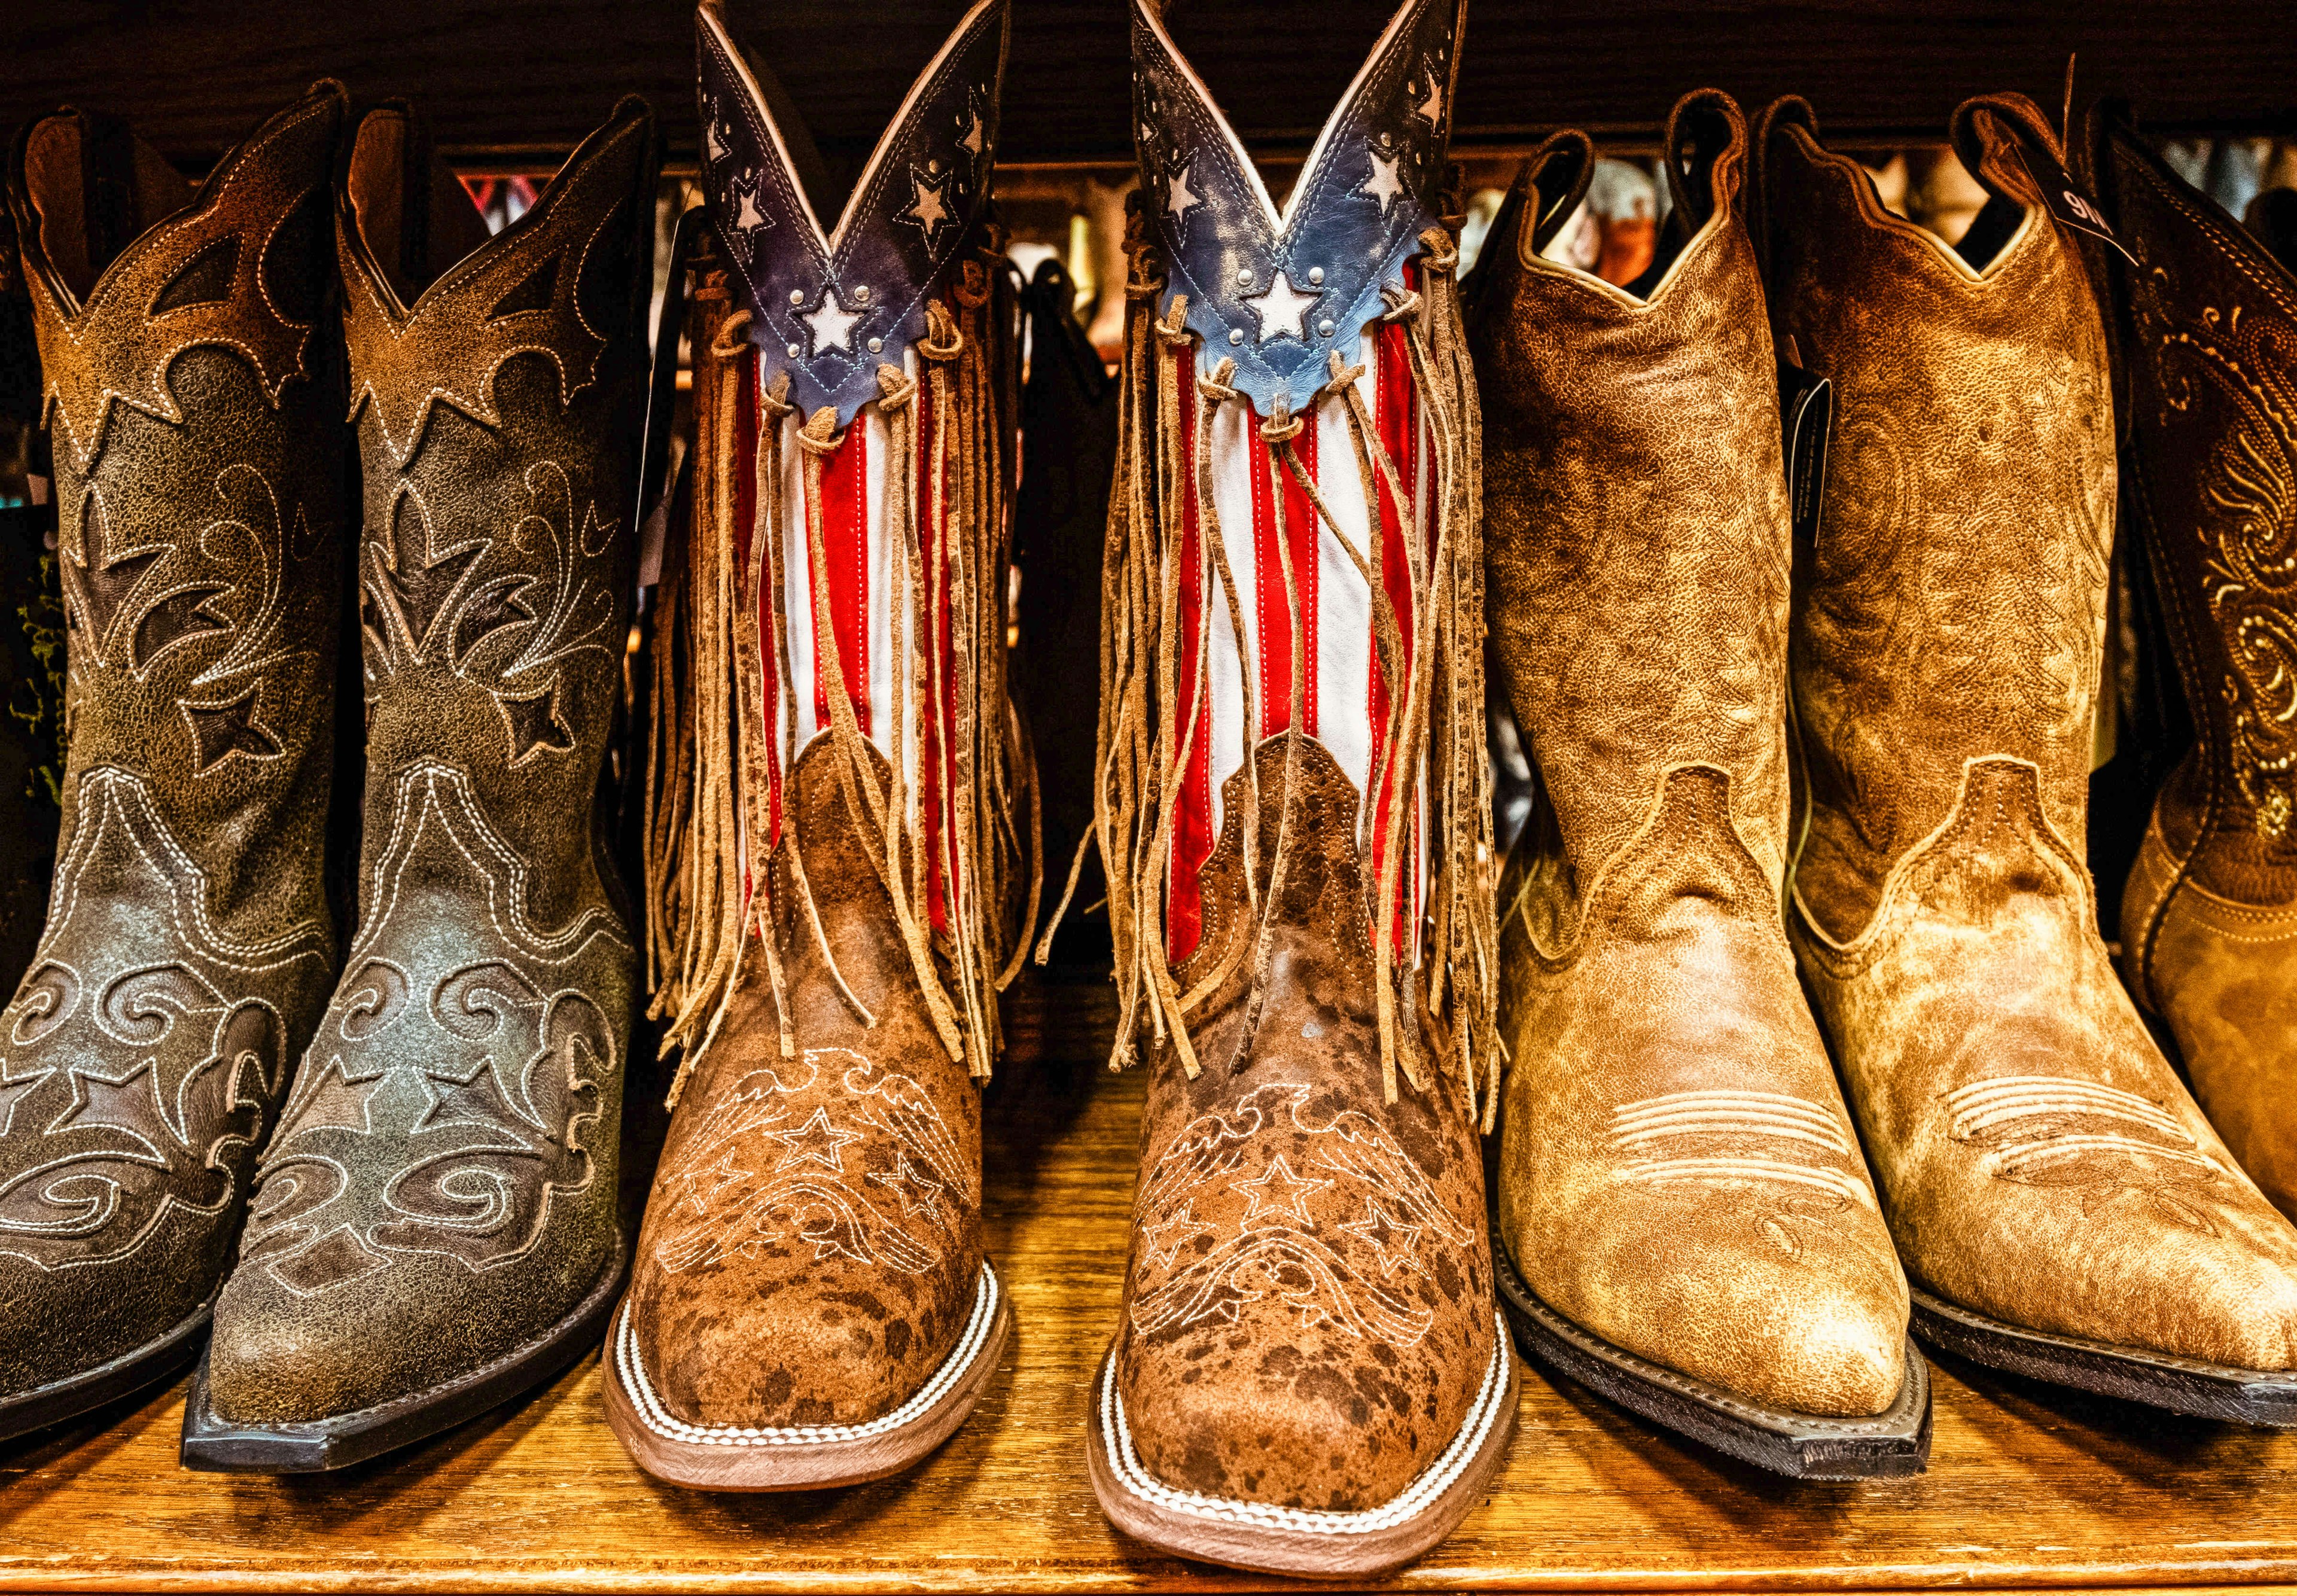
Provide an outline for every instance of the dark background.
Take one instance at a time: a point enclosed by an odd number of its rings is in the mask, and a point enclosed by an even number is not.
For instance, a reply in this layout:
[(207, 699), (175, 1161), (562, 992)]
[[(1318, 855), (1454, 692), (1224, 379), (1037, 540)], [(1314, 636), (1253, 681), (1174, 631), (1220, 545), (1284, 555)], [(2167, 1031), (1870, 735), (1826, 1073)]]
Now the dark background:
[[(1635, 0), (1471, 0), (1454, 141), (1465, 152), (1522, 145), (1558, 125), (1649, 136), (1683, 90), (1712, 83), (1753, 107), (1785, 92), (1810, 97), (1829, 136), (1883, 143), (1940, 139), (1953, 103), (1975, 92), (2019, 88), (2057, 113), (2068, 52), (2079, 53), (2079, 95), (2127, 94), (2148, 127), (2167, 133), (2297, 133), (2297, 4), (2289, 0), (2161, 0), (2145, 4), (2049, 0), (1883, 4), (1879, 0), (1635, 4)], [(442, 150), (470, 168), (547, 168), (601, 119), (621, 92), (645, 94), (662, 116), (672, 160), (695, 159), (690, 10), (677, 0), (158, 0), (148, 4), (15, 0), (0, 29), (0, 119), (10, 127), (65, 102), (129, 115), (171, 158), (200, 167), (320, 75), (341, 78), (358, 97), (409, 96), (425, 111)], [(1390, 13), (1385, 0), (1177, 0), (1170, 26), (1256, 154), (1305, 147)], [(835, 164), (859, 160), (965, 5), (948, 0), (731, 0), (736, 30), (781, 76)], [(1127, 9), (1121, 0), (1017, 0), (1001, 156), (1007, 163), (1128, 160)]]

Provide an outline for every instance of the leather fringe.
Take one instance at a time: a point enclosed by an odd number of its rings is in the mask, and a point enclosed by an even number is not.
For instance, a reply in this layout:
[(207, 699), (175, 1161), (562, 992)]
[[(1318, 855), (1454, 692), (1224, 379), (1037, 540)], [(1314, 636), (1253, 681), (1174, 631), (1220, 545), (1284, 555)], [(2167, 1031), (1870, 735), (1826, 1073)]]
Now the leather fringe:
[[(1305, 472), (1294, 443), (1304, 422), (1280, 407), (1259, 426), (1275, 513), (1284, 514), (1286, 474), (1304, 489), (1319, 521), (1367, 581), (1374, 604), (1374, 649), (1395, 692), (1356, 840), (1369, 855), (1375, 817), (1386, 817), (1366, 912), (1389, 957), (1379, 959), (1377, 1002), (1384, 1088), (1394, 1101), (1400, 1080), (1428, 1089), (1406, 1015), (1418, 1013), (1489, 1129), (1503, 1055), (1496, 1032), (1495, 853), (1486, 739), (1479, 415), (1460, 314), (1454, 237), (1434, 227), (1423, 235), (1419, 290), (1391, 292), (1386, 319), (1401, 324), (1436, 457), (1435, 554), (1406, 537), (1415, 626), (1408, 658), (1380, 566), (1382, 538), (1367, 554), (1350, 542)], [(1198, 522), (1205, 548), (1204, 591), (1216, 584), (1240, 648), (1249, 652), (1233, 571), (1211, 492), (1209, 443), (1217, 407), (1239, 401), (1226, 358), (1183, 394), (1176, 351), (1191, 340), (1179, 298), (1161, 320), (1153, 309), (1165, 286), (1162, 263), (1137, 209), (1129, 233), (1127, 348), (1120, 400), (1120, 449), (1104, 551), (1100, 724), (1097, 739), (1095, 832), (1107, 876), (1121, 1015), (1110, 1066), (1124, 1068), (1144, 1043), (1170, 1047), (1188, 1074), (1199, 1071), (1188, 1016), (1249, 956), (1247, 1004), (1235, 1068), (1248, 1062), (1269, 976), (1271, 920), (1292, 849), (1297, 738), (1288, 739), (1284, 804), (1263, 892), (1257, 761), (1248, 757), (1243, 837), (1255, 929), (1188, 993), (1180, 991), (1168, 955), (1164, 908), (1175, 821), (1170, 781), (1209, 726), (1203, 671), (1182, 704), (1177, 679), (1181, 510), (1181, 406), (1196, 405)], [(1325, 395), (1342, 396), (1367, 505), (1381, 506), (1380, 486), (1416, 527), (1421, 508), (1382, 446), (1348, 367), (1334, 354)], [(1401, 885), (1406, 822), (1424, 792), (1429, 807), (1432, 880), (1416, 959), (1389, 936)], [(1276, 539), (1293, 637), (1301, 636), (1300, 587), (1282, 529)], [(1302, 651), (1292, 649), (1292, 725), (1302, 722)], [(1260, 723), (1250, 658), (1243, 659), (1246, 725)], [(1204, 605), (1198, 657), (1208, 657), (1212, 605)]]
[[(833, 629), (820, 655), (839, 792), (889, 899), (920, 992), (942, 1045), (976, 1078), (987, 1078), (1001, 1046), (997, 997), (1019, 972), (1041, 887), (1038, 794), (1021, 720), (1008, 695), (1006, 617), (1014, 465), (1008, 387), (1016, 309), (988, 255), (965, 261), (946, 301), (930, 301), (917, 378), (888, 363), (877, 372), (893, 460), (914, 455), (920, 384), (931, 393), (935, 419), (927, 468), (944, 513), (932, 519), (908, 470), (887, 472), (886, 517), (907, 580), (894, 666), (908, 713), (893, 716), (890, 782), (881, 780), (845, 687), (849, 671)], [(772, 773), (794, 768), (797, 703), (786, 612), (784, 430), (797, 420), (785, 378), (758, 398), (755, 514), (744, 568), (736, 568), (736, 444), (740, 392), (753, 369), (744, 311), (731, 309), (721, 274), (697, 289), (696, 459), (704, 465), (685, 545), (667, 561), (656, 608), (646, 858), (653, 1017), (667, 1019), (662, 1052), (683, 1051), (670, 1104), (717, 1036), (756, 942), (775, 1004), (781, 1055), (798, 1049), (784, 969), (785, 937), (808, 934), (841, 993), (866, 1025), (876, 1022), (844, 979), (818, 917), (794, 806), (781, 806), (778, 836), (770, 803)], [(844, 441), (826, 407), (796, 426), (814, 605), (828, 613), (820, 510), (823, 463)], [(937, 857), (930, 856), (921, 782), (913, 782), (909, 733), (952, 703), (934, 741)], [(776, 856), (786, 861), (793, 903), (770, 913)], [(934, 930), (927, 903), (936, 866), (943, 886), (946, 930)], [(781, 703), (766, 705), (762, 662), (771, 649)], [(937, 577), (950, 590), (947, 606), (930, 602)]]

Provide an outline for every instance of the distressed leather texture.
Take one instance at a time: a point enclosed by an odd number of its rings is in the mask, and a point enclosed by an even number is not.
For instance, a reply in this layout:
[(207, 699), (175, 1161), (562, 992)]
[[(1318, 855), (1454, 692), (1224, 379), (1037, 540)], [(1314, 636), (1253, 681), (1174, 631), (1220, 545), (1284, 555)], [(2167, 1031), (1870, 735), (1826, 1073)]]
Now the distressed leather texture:
[(1538, 257), (1533, 230), (1564, 198), (1527, 186), (1510, 234), (1494, 237), (1472, 337), (1483, 399), (1486, 536), (1494, 659), (1539, 781), (1539, 805), (1502, 884), (1502, 1026), (1511, 1057), (1497, 1180), (1500, 1238), (1524, 1279), (1548, 1304), (1618, 1347), (1779, 1410), (1842, 1416), (1881, 1413), (1897, 1399), (1906, 1367), (1906, 1287), (1824, 1048), (1799, 987), (1781, 910), (1788, 819), (1785, 702), (1790, 539), (1772, 340), (1755, 256), (1735, 208), (1745, 171), (1746, 128), (1734, 103), (1708, 91), (1678, 103), (1666, 148), (1696, 150), (1672, 224), (1679, 253), (1645, 295)]
[(1427, 229), (1440, 225), (1452, 106), (1466, 0), (1412, 0), (1395, 12), (1341, 104), (1333, 111), (1280, 212), (1248, 153), (1165, 29), (1159, 4), (1133, 0), (1132, 10), (1134, 136), (1144, 198), (1164, 244), (1169, 274), (1160, 311), (1186, 298), (1185, 325), (1202, 340), (1207, 366), (1225, 355), (1237, 362), (1231, 382), (1261, 415), (1312, 407), (1334, 351), (1349, 365), (1359, 358), (1363, 327), (1381, 313), (1384, 291), (1401, 280)]
[[(869, 1422), (916, 1394), (950, 1354), (973, 1308), (982, 1265), (980, 1087), (939, 1042), (867, 836), (841, 796), (835, 747), (824, 734), (801, 753), (785, 789), (821, 928), (847, 984), (877, 1018), (868, 1028), (841, 994), (803, 914), (785, 846), (773, 852), (770, 896), (798, 1051), (780, 1057), (773, 995), (755, 950), (715, 1041), (687, 1083), (649, 1197), (631, 1285), (630, 1315), (648, 1379), (673, 1416), (696, 1426), (786, 1427)], [(740, 363), (711, 362), (721, 380), (740, 380)], [(891, 769), (872, 749), (881, 785)]]
[(1881, 209), (1857, 163), (1824, 152), (1799, 101), (1766, 112), (1761, 210), (1774, 326), (1834, 389), (1835, 416), (1822, 516), (1791, 637), (1792, 683), (1810, 810), (1790, 924), (1803, 972), (1836, 1053), (1909, 1277), (1940, 1297), (2013, 1325), (2224, 1365), (2278, 1371), (2297, 1364), (2297, 1236), (2243, 1176), (2147, 1034), (2097, 935), (2094, 889), (2080, 852), (2102, 642), (2116, 464), (2105, 333), (2074, 243), (2043, 210), (2018, 146), (2059, 154), (2048, 124), (2029, 102), (2010, 95), (1966, 103), (1954, 121), (1957, 152), (1993, 196), (1960, 252)]
[(2097, 122), (2092, 165), (2133, 263), (2113, 267), (2115, 329), (2127, 389), (2123, 493), (2162, 608), (2196, 736), (2161, 794), (2122, 901), (2124, 969), (2140, 1003), (2167, 1022), (2202, 1107), (2241, 1164), (2284, 1213), (2297, 1216), (2297, 734), (2290, 720), (2297, 654), (2297, 576), (2289, 566), (2289, 540), (2297, 528), (2297, 276), (2211, 202), (2171, 172), (2124, 119)]
[[(1491, 1360), (1495, 1330), (1480, 1150), (1464, 1088), (1426, 1037), (1408, 996), (1403, 1028), (1426, 1082), (1386, 1102), (1380, 1078), (1367, 886), (1355, 841), (1358, 794), (1319, 742), (1301, 736), (1284, 892), (1272, 911), (1275, 956), (1250, 1058), (1234, 1057), (1247, 1008), (1249, 960), (1242, 959), (1189, 1016), (1202, 1070), (1192, 1081), (1165, 1049), (1152, 1057), (1116, 1358), (1117, 1388), (1140, 1460), (1157, 1478), (1183, 1490), (1303, 1509), (1356, 1512), (1392, 1500), (1432, 1463), (1461, 1428)], [(1223, 830), (1205, 870), (1203, 941), (1174, 975), (1184, 992), (1205, 980), (1258, 925), (1247, 893), (1242, 830), (1248, 773), (1239, 769), (1227, 783)], [(1266, 893), (1285, 800), (1286, 736), (1259, 744), (1261, 892)]]
[(698, 91), (704, 144), (703, 178), (733, 284), (753, 317), (744, 334), (755, 348), (763, 386), (788, 375), (788, 399), (805, 416), (827, 405), (844, 428), (861, 407), (882, 398), (876, 372), (882, 363), (902, 367), (906, 351), (927, 335), (927, 301), (944, 297), (989, 203), (1010, 16), (1009, 0), (979, 0), (923, 72), (839, 216), (825, 232), (805, 180), (820, 160), (771, 72), (735, 42), (717, 0), (705, 0), (696, 10)]
[(0, 1391), (11, 1395), (99, 1365), (162, 1337), (205, 1307), (227, 1268), (257, 1152), (335, 975), (335, 937), (321, 881), (332, 766), (344, 439), (325, 352), (326, 185), (344, 116), (343, 92), (325, 83), (262, 125), (194, 190), (125, 129), (67, 112), (33, 124), (18, 141), (9, 184), (40, 348), (54, 464), (68, 634), (70, 738), (59, 864), (37, 955), (0, 1022)]
[(358, 933), (265, 1159), (241, 1263), (219, 1304), (210, 1357), (210, 1401), (226, 1421), (312, 1421), (416, 1394), (519, 1352), (553, 1330), (620, 1261), (616, 1197), (622, 1074), (633, 1009), (634, 948), (596, 820), (603, 753), (620, 694), (633, 554), (631, 521), (653, 210), (652, 113), (630, 99), (575, 152), (530, 211), (490, 240), (467, 201), (415, 162), (406, 113), (386, 108), (363, 119), (336, 211), (353, 407), (366, 498), (360, 572), (369, 735)]

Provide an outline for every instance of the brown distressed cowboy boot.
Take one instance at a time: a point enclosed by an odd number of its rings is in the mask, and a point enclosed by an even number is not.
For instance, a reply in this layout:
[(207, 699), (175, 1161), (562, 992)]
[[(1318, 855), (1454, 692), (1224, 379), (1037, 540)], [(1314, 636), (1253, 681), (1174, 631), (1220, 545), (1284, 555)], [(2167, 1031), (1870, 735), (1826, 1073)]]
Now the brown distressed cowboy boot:
[(38, 954), (0, 1023), (0, 1438), (67, 1417), (175, 1372), (192, 1359), (230, 1259), (258, 1148), (335, 975), (335, 944), (321, 872), (332, 769), (343, 450), (320, 316), (327, 302), (326, 189), (346, 102), (329, 82), (265, 123), (194, 188), (119, 124), (69, 111), (32, 123), (16, 141), (8, 184), (40, 345), (55, 472), (68, 629), (70, 731), (60, 861)]
[(1438, 200), (1460, 20), (1457, 4), (1409, 0), (1330, 121), (1283, 215), (1148, 4), (1132, 11), (1140, 166), (1120, 462), (1107, 554), (1099, 842), (1107, 868), (1123, 1015), (1115, 1059), (1150, 1070), (1122, 1318), (1093, 1388), (1088, 1465), (1103, 1509), (1124, 1531), (1162, 1550), (1257, 1570), (1361, 1577), (1401, 1565), (1451, 1533), (1497, 1466), (1515, 1419), (1515, 1367), (1494, 1302), (1478, 1133), (1478, 1086), (1498, 1057), (1490, 1010), (1489, 791), (1484, 740), (1476, 401), (1458, 320), (1455, 239)]
[(2289, 579), (2286, 545), (2297, 518), (2297, 268), (2174, 173), (2120, 112), (2102, 110), (2092, 119), (2092, 168), (2116, 233), (2135, 263), (2107, 254), (2126, 391), (2123, 500), (2150, 568), (2151, 588), (2181, 674), (2194, 740), (2157, 799), (2122, 900), (2123, 969), (2140, 1004), (2167, 1024), (2202, 1107), (2243, 1168), (2285, 1213), (2297, 1217), (2297, 730), (2290, 723), (2292, 647), (2297, 646), (2297, 585)]
[(1790, 655), (1809, 810), (1793, 878), (1791, 935), (1861, 1127), (1913, 1290), (1914, 1329), (1938, 1345), (1993, 1366), (2184, 1411), (2297, 1423), (2297, 1235), (2243, 1174), (2150, 1039), (2097, 934), (2093, 884), (2080, 852), (2102, 645), (2115, 459), (2105, 333), (2070, 228), (2044, 206), (2064, 187), (2056, 137), (2029, 101), (2005, 95), (1966, 102), (1952, 123), (1955, 152), (1993, 196), (1957, 247), (1880, 209), (1857, 164), (1824, 150), (1807, 104), (1785, 100), (1766, 112), (1761, 197), (1774, 331), (1832, 383), (1837, 409), (1822, 514), (1795, 610)]
[(622, 1071), (633, 1008), (635, 954), (597, 817), (602, 756), (621, 685), (629, 601), (655, 170), (651, 112), (631, 98), (576, 151), (527, 213), (492, 238), (457, 182), (427, 160), (404, 109), (378, 109), (359, 121), (336, 212), (354, 420), (366, 470), (360, 574), (368, 709), (359, 930), (264, 1161), (242, 1255), (186, 1406), (182, 1456), (190, 1468), (289, 1473), (337, 1468), (429, 1435), (552, 1377), (595, 1342), (627, 1255), (616, 1213)]
[(1584, 136), (1560, 135), (1529, 168), (1488, 250), (1472, 337), (1485, 415), (1486, 531), (1496, 659), (1539, 780), (1539, 807), (1503, 882), (1501, 1031), (1510, 1052), (1497, 1197), (1502, 1291), (1526, 1352), (1651, 1418), (1762, 1466), (1807, 1478), (1914, 1473), (1928, 1450), (1928, 1376), (1907, 1338), (1907, 1288), (1821, 1039), (1799, 990), (1781, 910), (1788, 820), (1785, 697), (1790, 535), (1773, 350), (1758, 269), (1736, 207), (1744, 177), (1746, 124), (1728, 96), (1701, 90), (1676, 104), (1665, 144), (1675, 201), (1655, 261), (1626, 287), (1541, 257), (1539, 226), (1568, 217), (1594, 155)]
[(695, 518), (667, 572), (657, 617), (655, 810), (648, 843), (655, 1009), (684, 1058), (630, 1289), (607, 1344), (608, 1419), (634, 1460), (663, 1479), (713, 1489), (777, 1490), (867, 1481), (914, 1464), (958, 1427), (996, 1369), (1013, 1312), (981, 1244), (980, 1084), (1000, 1051), (996, 998), (1023, 955), (1029, 766), (1005, 686), (1005, 614), (1017, 305), (985, 217), (1009, 12), (989, 0), (967, 15), (919, 78), (829, 234), (817, 222), (831, 197), (800, 177), (819, 163), (712, 4), (700, 9), (700, 103), (713, 243), (697, 264)]

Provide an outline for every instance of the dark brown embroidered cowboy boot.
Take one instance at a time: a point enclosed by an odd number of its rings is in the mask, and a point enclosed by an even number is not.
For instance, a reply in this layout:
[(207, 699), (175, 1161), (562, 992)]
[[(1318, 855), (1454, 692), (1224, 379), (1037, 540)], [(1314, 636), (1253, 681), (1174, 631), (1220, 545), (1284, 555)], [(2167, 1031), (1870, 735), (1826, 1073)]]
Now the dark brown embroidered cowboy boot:
[(1116, 1063), (1144, 1054), (1150, 1074), (1122, 1320), (1094, 1386), (1088, 1459), (1098, 1498), (1117, 1526), (1162, 1550), (1263, 1570), (1360, 1577), (1400, 1565), (1448, 1534), (1496, 1468), (1515, 1419), (1515, 1367), (1494, 1307), (1477, 1126), (1479, 1082), (1494, 1062), (1476, 401), (1458, 320), (1455, 240), (1438, 198), (1460, 18), (1457, 4), (1412, 0), (1395, 14), (1280, 217), (1257, 174), (1148, 4), (1132, 14), (1140, 164), (1122, 448), (1107, 555), (1099, 839), (1108, 869), (1124, 1015)]
[(335, 975), (335, 942), (321, 878), (333, 750), (343, 440), (320, 324), (331, 268), (325, 245), (327, 181), (345, 111), (342, 89), (323, 83), (231, 152), (195, 189), (120, 125), (69, 111), (30, 124), (14, 145), (9, 189), (36, 318), (55, 469), (68, 631), (70, 730), (60, 863), (37, 960), (0, 1022), (0, 1437), (64, 1418), (175, 1372), (193, 1356), (237, 1234), (257, 1149)]
[(2169, 169), (2123, 115), (2104, 111), (2093, 120), (2093, 167), (2105, 207), (2134, 264), (2108, 254), (2128, 405), (2122, 459), (2129, 532), (2139, 539), (2182, 679), (2194, 741), (2157, 799), (2122, 900), (2124, 972), (2141, 1005), (2166, 1022), (2202, 1107), (2243, 1168), (2286, 1215), (2297, 1216), (2297, 732), (2289, 720), (2297, 598), (2286, 550), (2297, 498), (2297, 267)]
[(339, 1467), (433, 1433), (555, 1375), (596, 1340), (627, 1256), (616, 1212), (622, 1072), (633, 1005), (636, 958), (597, 815), (603, 753), (621, 687), (629, 604), (655, 174), (651, 112), (632, 98), (578, 149), (526, 214), (493, 238), (452, 176), (424, 159), (404, 109), (379, 109), (360, 120), (336, 211), (351, 391), (366, 495), (360, 574), (367, 691), (367, 761), (358, 934), (264, 1159), (246, 1239), (186, 1408), (182, 1456), (193, 1468), (289, 1473)]
[(1009, 17), (1002, 0), (969, 12), (920, 78), (828, 235), (817, 222), (830, 196), (803, 185), (808, 146), (710, 4), (700, 9), (700, 96), (713, 245), (697, 266), (695, 516), (666, 576), (658, 616), (650, 880), (655, 1009), (685, 1057), (628, 1296), (608, 1340), (608, 1419), (633, 1458), (659, 1477), (712, 1489), (770, 1490), (856, 1483), (921, 1460), (961, 1422), (995, 1369), (1013, 1314), (981, 1246), (980, 1083), (999, 1053), (996, 999), (1022, 958), (1030, 773), (1004, 679), (1017, 303), (984, 218)]
[(1705, 90), (1677, 103), (1664, 146), (1675, 199), (1656, 261), (1626, 287), (1540, 256), (1539, 224), (1566, 217), (1594, 156), (1584, 136), (1561, 136), (1527, 173), (1486, 257), (1473, 341), (1486, 423), (1486, 507), (1496, 659), (1539, 780), (1539, 807), (1503, 882), (1501, 1024), (1510, 1053), (1497, 1196), (1502, 1291), (1527, 1353), (1657, 1420), (1760, 1465), (1807, 1478), (1911, 1474), (1928, 1451), (1928, 1377), (1908, 1341), (1906, 1287), (1819, 1033), (1801, 995), (1781, 911), (1788, 818), (1785, 696), (1790, 534), (1774, 360), (1757, 261), (1735, 209), (1744, 177), (1746, 124), (1729, 97)]
[(2071, 232), (2045, 208), (2063, 171), (2054, 135), (2029, 101), (2005, 95), (1966, 102), (1952, 123), (1955, 152), (1993, 196), (1958, 246), (1881, 210), (1859, 166), (1820, 145), (1807, 105), (1784, 101), (1766, 112), (1762, 199), (1774, 331), (1832, 385), (1836, 416), (1820, 522), (1791, 625), (1792, 685), (1810, 805), (1793, 881), (1791, 934), (1856, 1112), (1909, 1279), (1916, 1332), (1961, 1354), (2021, 1373), (2192, 1412), (2297, 1423), (2297, 1235), (2242, 1173), (2154, 1045), (2111, 967), (2082, 852), (2115, 476), (2107, 342)]

